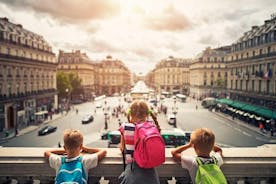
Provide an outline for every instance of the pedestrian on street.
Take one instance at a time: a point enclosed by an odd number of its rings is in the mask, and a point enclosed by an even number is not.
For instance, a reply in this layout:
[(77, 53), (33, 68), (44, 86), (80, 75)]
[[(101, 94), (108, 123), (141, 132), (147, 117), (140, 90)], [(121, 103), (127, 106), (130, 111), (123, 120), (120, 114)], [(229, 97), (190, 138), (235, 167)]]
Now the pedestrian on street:
[(270, 122), (270, 128), (271, 136), (274, 136), (275, 125), (275, 121), (272, 117), (271, 119)]

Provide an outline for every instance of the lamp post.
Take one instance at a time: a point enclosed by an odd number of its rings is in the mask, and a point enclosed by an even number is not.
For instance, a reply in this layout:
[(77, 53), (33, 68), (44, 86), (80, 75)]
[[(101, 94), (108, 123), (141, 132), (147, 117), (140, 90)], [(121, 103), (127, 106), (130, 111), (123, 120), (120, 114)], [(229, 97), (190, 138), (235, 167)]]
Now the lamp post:
[(177, 106), (176, 105), (176, 98), (174, 101), (174, 105), (172, 111), (173, 109), (173, 113), (175, 117), (174, 127), (176, 128), (177, 127), (176, 122)]
[(107, 123), (108, 117), (108, 112), (107, 107), (107, 103), (105, 100), (104, 105), (105, 103), (104, 107), (104, 111), (105, 121), (104, 120), (105, 125), (104, 129), (107, 130), (108, 128), (108, 121)]

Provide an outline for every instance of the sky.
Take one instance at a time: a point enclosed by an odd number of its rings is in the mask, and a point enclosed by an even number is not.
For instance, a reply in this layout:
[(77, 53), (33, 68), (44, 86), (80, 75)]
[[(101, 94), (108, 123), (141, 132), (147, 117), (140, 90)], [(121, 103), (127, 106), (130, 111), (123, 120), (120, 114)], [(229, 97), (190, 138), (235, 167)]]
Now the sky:
[(57, 57), (59, 49), (68, 52), (75, 50), (80, 50), (88, 55), (91, 60), (99, 61), (106, 58), (107, 55), (111, 55), (114, 59), (118, 59), (124, 62), (131, 71), (136, 73), (145, 74), (154, 68), (157, 63), (170, 56), (178, 58), (193, 58), (207, 47), (215, 48), (221, 46), (229, 45), (233, 43), (254, 25), (262, 26), (265, 20), (270, 19), (271, 14), (276, 13), (276, 0), (270, 0), (155, 0), (0, 0), (0, 17), (7, 17), (11, 23), (22, 24), (26, 29), (43, 36), (46, 41), (52, 46), (54, 52)]

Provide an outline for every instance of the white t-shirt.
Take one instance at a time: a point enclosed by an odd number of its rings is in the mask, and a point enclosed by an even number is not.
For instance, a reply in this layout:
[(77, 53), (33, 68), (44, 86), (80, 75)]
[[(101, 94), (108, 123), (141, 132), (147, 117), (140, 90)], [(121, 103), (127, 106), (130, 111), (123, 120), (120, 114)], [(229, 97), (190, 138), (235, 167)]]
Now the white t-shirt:
[[(97, 154), (85, 154), (83, 155), (82, 156), (82, 163), (84, 168), (86, 172), (87, 177), (89, 169), (96, 167), (98, 162), (98, 158)], [(55, 169), (57, 174), (61, 165), (62, 160), (62, 156), (61, 155), (51, 154), (49, 158), (49, 161), (50, 167)], [(70, 161), (78, 159), (79, 156), (76, 157), (68, 159), (66, 159), (66, 161)]]
[[(182, 152), (181, 157), (181, 162), (182, 168), (184, 168), (188, 170), (191, 178), (192, 182), (195, 183), (195, 179), (197, 170), (198, 169), (198, 165), (196, 160), (197, 156), (188, 156), (184, 155), (184, 152)], [(216, 153), (212, 152), (211, 156), (215, 157), (217, 161), (217, 165), (220, 166), (224, 163), (223, 162), (221, 155), (217, 152)], [(212, 161), (212, 158), (206, 158), (200, 157), (200, 161), (201, 159), (203, 163), (204, 163), (208, 161)]]

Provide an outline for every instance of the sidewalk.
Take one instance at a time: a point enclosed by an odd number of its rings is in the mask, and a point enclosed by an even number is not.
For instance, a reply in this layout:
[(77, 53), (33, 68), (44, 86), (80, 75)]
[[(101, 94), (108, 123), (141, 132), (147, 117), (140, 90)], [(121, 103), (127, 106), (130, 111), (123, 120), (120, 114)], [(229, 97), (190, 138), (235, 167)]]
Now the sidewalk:
[(271, 139), (271, 141), (269, 142), (276, 143), (276, 132), (274, 132), (274, 136), (271, 136), (269, 131), (268, 131), (265, 133), (260, 131), (258, 127), (254, 126), (243, 121), (236, 118), (237, 119), (233, 120), (232, 117), (221, 112), (217, 112), (213, 111), (213, 113), (219, 116), (229, 120), (232, 122), (233, 122), (239, 125), (240, 126), (242, 126), (261, 135)]
[(54, 114), (52, 117), (52, 119), (48, 119), (42, 123), (35, 125), (31, 125), (24, 127), (20, 129), (19, 130), (17, 135), (15, 134), (15, 130), (14, 128), (7, 131), (9, 132), (8, 136), (6, 136), (6, 132), (5, 131), (1, 132), (0, 133), (0, 144), (1, 144), (17, 136), (20, 136), (25, 134), (36, 130), (40, 127), (49, 123), (54, 120), (58, 119), (58, 118), (62, 117), (62, 114), (60, 113), (58, 114)]

